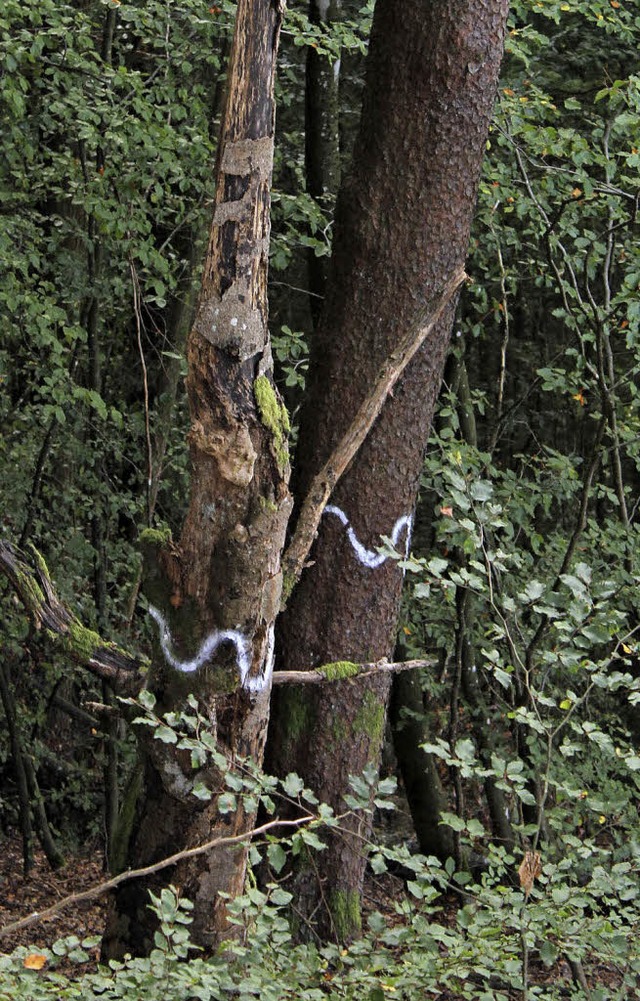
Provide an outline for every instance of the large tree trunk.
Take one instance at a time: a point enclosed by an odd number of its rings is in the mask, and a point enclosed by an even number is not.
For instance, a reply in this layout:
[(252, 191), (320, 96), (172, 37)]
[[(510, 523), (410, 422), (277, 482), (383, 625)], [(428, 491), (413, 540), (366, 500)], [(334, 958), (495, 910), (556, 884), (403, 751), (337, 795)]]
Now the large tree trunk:
[[(158, 649), (150, 684), (158, 699), (158, 713), (182, 707), (187, 693), (193, 690), (219, 746), (231, 759), (240, 754), (261, 762), (268, 718), (273, 656), (273, 627), (281, 592), (280, 556), (291, 506), (288, 487), (287, 416), (272, 388), (266, 297), (270, 196), (274, 130), (274, 76), (282, 10), (270, 0), (240, 0), (228, 78), (228, 96), (219, 150), (215, 208), (200, 300), (188, 344), (192, 477), (190, 504), (179, 545), (147, 546), (149, 560), (143, 588), (153, 607), (151, 613), (161, 627), (162, 649)], [(144, 744), (137, 800), (130, 830), (120, 831), (120, 865), (146, 865), (180, 849), (209, 841), (219, 831), (227, 835), (250, 829), (253, 817), (240, 808), (233, 816), (218, 814), (217, 797), (204, 804), (189, 793), (190, 768), (175, 746), (151, 739)], [(246, 860), (245, 849), (212, 852), (182, 864), (170, 877), (194, 903), (193, 939), (208, 948), (228, 930), (221, 890), (233, 896), (242, 892)], [(107, 954), (142, 953), (152, 947), (153, 921), (147, 908), (150, 883), (132, 882), (119, 890), (104, 947)], [(211, 652), (195, 670), (194, 656), (205, 636), (211, 637)], [(220, 778), (211, 768), (207, 776), (215, 789), (220, 789)]]
[[(348, 427), (386, 357), (425, 304), (429, 304), (464, 261), (500, 61), (507, 8), (507, 0), (439, 0), (426, 5), (422, 0), (377, 0), (370, 44), (362, 119), (351, 173), (338, 198), (334, 251), (325, 312), (314, 341), (307, 399), (302, 417), (296, 474), (296, 497), (302, 500), (311, 480)], [(441, 379), (454, 311), (452, 303), (406, 372), (399, 387), (336, 490), (331, 503), (344, 513), (325, 513), (309, 567), (294, 592), (280, 629), (281, 666), (296, 670), (336, 660), (371, 661), (391, 656), (403, 576), (392, 559), (379, 564), (354, 546), (348, 527), (369, 552), (395, 529), (400, 551), (406, 544), (407, 522), (415, 506), (423, 455)], [(327, 692), (283, 692), (272, 719), (272, 762), (280, 772), (295, 768), (322, 798), (340, 810), (350, 773), (360, 773), (369, 762), (377, 763), (383, 734), (389, 679), (385, 674), (373, 679), (337, 683)], [(321, 932), (343, 938), (358, 930), (360, 893), (364, 868), (360, 837), (368, 831), (361, 817), (315, 859), (324, 887), (308, 872), (300, 875), (300, 908), (308, 914), (322, 911)]]

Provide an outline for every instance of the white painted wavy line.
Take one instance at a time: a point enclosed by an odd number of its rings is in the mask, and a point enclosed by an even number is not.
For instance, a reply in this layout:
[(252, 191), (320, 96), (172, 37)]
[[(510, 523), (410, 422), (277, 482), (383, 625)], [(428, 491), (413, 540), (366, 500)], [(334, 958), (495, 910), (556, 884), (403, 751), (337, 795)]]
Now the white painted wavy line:
[[(348, 537), (358, 560), (364, 565), (371, 569), (379, 567), (388, 559), (386, 555), (367, 549), (359, 540), (350, 524), (347, 516), (343, 510), (333, 505), (327, 505), (322, 514), (334, 514), (346, 528)], [(393, 545), (397, 550), (399, 540), (403, 530), (406, 531), (406, 538), (404, 554), (405, 558), (408, 556), (412, 523), (411, 515), (403, 515), (395, 521), (390, 537)]]
[(157, 608), (149, 604), (149, 613), (156, 622), (159, 628), (159, 640), (164, 655), (167, 661), (174, 669), (184, 673), (193, 673), (210, 660), (213, 653), (224, 642), (232, 642), (236, 649), (236, 660), (240, 675), (240, 681), (243, 686), (251, 666), (250, 646), (246, 638), (239, 630), (214, 630), (203, 640), (195, 657), (189, 660), (180, 660), (175, 654), (172, 648), (173, 640), (167, 622)]
[(275, 659), (275, 632), (274, 625), (270, 625), (267, 638), (267, 647), (264, 666), (262, 672), (257, 676), (246, 675), (241, 678), (241, 683), (246, 690), (252, 693), (256, 694), (264, 690), (269, 684), (273, 671)]

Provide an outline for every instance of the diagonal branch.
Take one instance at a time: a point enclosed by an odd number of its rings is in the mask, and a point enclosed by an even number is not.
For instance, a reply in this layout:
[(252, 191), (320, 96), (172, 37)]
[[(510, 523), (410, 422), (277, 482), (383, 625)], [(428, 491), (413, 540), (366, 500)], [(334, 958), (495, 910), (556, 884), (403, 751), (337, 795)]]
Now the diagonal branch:
[(137, 869), (129, 869), (102, 883), (89, 889), (66, 897), (42, 911), (33, 913), (24, 918), (6, 925), (0, 928), (0, 939), (33, 925), (55, 916), (68, 907), (97, 898), (114, 889), (122, 883), (133, 879), (146, 877), (176, 864), (184, 859), (196, 857), (223, 845), (229, 845), (247, 841), (276, 827), (280, 829), (287, 827), (294, 829), (317, 819), (314, 815), (308, 814), (292, 820), (277, 819), (266, 823), (261, 826), (237, 835), (218, 837), (198, 846), (180, 851), (153, 864)]
[(94, 674), (109, 681), (120, 694), (136, 693), (141, 685), (141, 671), (149, 665), (147, 658), (129, 653), (81, 624), (57, 596), (44, 560), (40, 553), (31, 545), (27, 553), (9, 542), (0, 540), (0, 570), (8, 579), (24, 605), (36, 629), (44, 629), (47, 634), (59, 639), (65, 651), (72, 660), (87, 668)]
[(446, 308), (467, 278), (463, 269), (459, 269), (445, 286), (439, 298), (429, 310), (421, 310), (396, 347), (384, 363), (370, 393), (359, 408), (351, 425), (328, 460), (312, 481), (306, 497), (302, 504), (296, 528), (282, 561), (285, 578), (285, 595), (289, 594), (300, 576), (314, 540), (323, 511), (335, 486), (367, 437), (386, 400), (407, 366), (441, 318)]

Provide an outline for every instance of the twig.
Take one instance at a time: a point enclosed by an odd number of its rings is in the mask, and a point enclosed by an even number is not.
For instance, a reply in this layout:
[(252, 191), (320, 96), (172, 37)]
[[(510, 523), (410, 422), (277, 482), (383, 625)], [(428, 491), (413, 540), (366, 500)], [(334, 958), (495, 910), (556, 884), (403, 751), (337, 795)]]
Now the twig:
[(100, 897), (128, 880), (145, 877), (174, 865), (185, 859), (195, 857), (220, 846), (242, 842), (264, 833), (275, 827), (299, 827), (316, 819), (314, 815), (310, 814), (291, 820), (276, 819), (238, 835), (216, 838), (198, 846), (178, 852), (146, 867), (125, 871), (106, 881), (87, 890), (66, 897), (40, 912), (35, 912), (24, 918), (0, 928), (0, 939), (23, 929), (51, 918), (70, 906)]
[(384, 363), (373, 388), (359, 408), (351, 425), (328, 460), (313, 480), (302, 506), (294, 535), (283, 557), (282, 565), (289, 584), (288, 591), (299, 577), (314, 540), (321, 517), (328, 500), (338, 481), (368, 435), (386, 400), (407, 366), (441, 318), (446, 308), (467, 277), (463, 269), (459, 269), (445, 286), (442, 293), (432, 308), (428, 310), (421, 310), (397, 346)]
[(378, 674), (382, 672), (396, 672), (437, 666), (437, 661), (433, 659), (417, 659), (403, 662), (390, 662), (382, 661), (353, 666), (359, 669), (352, 674), (341, 677), (328, 676), (320, 669), (308, 671), (275, 671), (272, 677), (272, 684), (318, 684), (331, 683), (337, 680), (348, 680), (356, 677), (360, 678)]

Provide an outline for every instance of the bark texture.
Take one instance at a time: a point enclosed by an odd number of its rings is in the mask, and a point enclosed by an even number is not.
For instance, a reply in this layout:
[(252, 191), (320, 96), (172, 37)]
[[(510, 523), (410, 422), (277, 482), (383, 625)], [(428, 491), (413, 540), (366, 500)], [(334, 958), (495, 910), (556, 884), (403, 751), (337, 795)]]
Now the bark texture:
[[(158, 649), (150, 679), (160, 713), (181, 708), (187, 692), (194, 692), (219, 746), (231, 761), (240, 754), (261, 762), (268, 718), (273, 648), (273, 625), (281, 599), (280, 557), (291, 506), (288, 486), (287, 417), (272, 386), (266, 298), (270, 197), (274, 131), (274, 78), (282, 10), (270, 0), (240, 0), (228, 76), (228, 94), (218, 155), (215, 207), (200, 299), (187, 346), (191, 428), (189, 436), (192, 470), (190, 505), (178, 546), (147, 536), (147, 567), (143, 591), (168, 623), (175, 660), (192, 658), (206, 637), (216, 630), (242, 637), (251, 663), (245, 683), (240, 685), (240, 650), (230, 642), (220, 642), (205, 664), (192, 674), (180, 673)], [(187, 755), (160, 741), (145, 738), (141, 764), (125, 804), (119, 848), (120, 866), (145, 866), (180, 850), (251, 829), (253, 818), (241, 809), (234, 815), (219, 815), (216, 797), (204, 804), (189, 793), (192, 774)], [(247, 852), (240, 846), (218, 848), (184, 861), (170, 874), (157, 877), (160, 886), (171, 880), (194, 902), (193, 939), (207, 949), (229, 932), (221, 890), (233, 896), (242, 892)], [(145, 953), (152, 947), (154, 922), (149, 913), (147, 890), (156, 886), (154, 878), (128, 883), (118, 890), (105, 945), (106, 954)], [(213, 768), (203, 776), (216, 793), (224, 789), (222, 778)]]
[[(307, 402), (303, 414), (296, 468), (296, 496), (299, 501), (347, 428), (385, 360), (416, 315), (430, 304), (464, 262), (501, 56), (507, 8), (506, 0), (461, 0), (457, 3), (377, 0), (370, 46), (362, 117), (352, 170), (338, 197), (333, 261), (325, 311), (314, 341)], [(403, 576), (391, 559), (375, 569), (364, 565), (358, 558), (338, 517), (324, 516), (309, 567), (291, 599), (280, 630), (281, 665), (291, 670), (341, 659), (361, 661), (391, 656)], [(414, 510), (425, 445), (440, 384), (455, 306), (453, 302), (416, 356), (332, 498), (367, 550), (375, 547), (400, 518)], [(369, 761), (377, 762), (383, 734), (389, 675), (365, 680), (340, 682), (326, 691), (279, 694), (271, 728), (272, 762), (282, 772), (296, 768), (321, 797), (339, 809), (351, 773), (360, 773)], [(335, 840), (315, 861), (325, 885), (300, 879), (308, 915), (326, 900), (322, 931), (343, 938), (357, 931), (359, 898), (364, 866), (358, 838), (367, 828), (359, 819), (351, 834)]]

